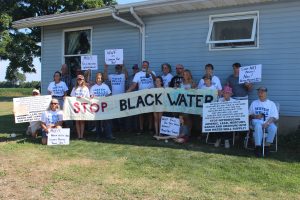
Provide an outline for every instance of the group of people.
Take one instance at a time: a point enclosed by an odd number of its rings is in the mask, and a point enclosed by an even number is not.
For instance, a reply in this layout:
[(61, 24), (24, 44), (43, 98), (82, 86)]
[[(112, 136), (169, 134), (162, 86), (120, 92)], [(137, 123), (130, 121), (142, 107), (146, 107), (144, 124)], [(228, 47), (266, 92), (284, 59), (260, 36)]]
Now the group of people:
[[(218, 91), (218, 101), (222, 102), (247, 99), (249, 93), (253, 88), (253, 84), (249, 83), (239, 84), (239, 77), (240, 63), (234, 63), (232, 66), (233, 70), (233, 74), (228, 77), (223, 88), (219, 78), (214, 75), (214, 66), (211, 64), (205, 64), (205, 73), (198, 84), (194, 80), (191, 71), (187, 69), (180, 63), (175, 66), (176, 74), (172, 76), (172, 68), (170, 64), (166, 63), (161, 65), (161, 72), (159, 76), (151, 69), (149, 61), (142, 61), (141, 71), (136, 63), (132, 68), (131, 76), (123, 65), (116, 65), (113, 73), (108, 74), (108, 66), (104, 64), (104, 73), (98, 72), (95, 77), (95, 81), (90, 80), (90, 71), (82, 72), (80, 69), (76, 70), (76, 77), (72, 79), (66, 64), (62, 65), (61, 70), (54, 73), (53, 80), (48, 87), (48, 93), (53, 97), (47, 114), (43, 114), (42, 119), (42, 129), (47, 134), (47, 127), (52, 126), (58, 127), (62, 125), (62, 117), (59, 108), (63, 106), (65, 96), (93, 98), (96, 97), (102, 97), (140, 90), (155, 88), (163, 88), (167, 87), (189, 89), (212, 89)], [(189, 115), (181, 113), (170, 113), (154, 112), (131, 117), (109, 120), (96, 121), (92, 126), (95, 126), (97, 135), (99, 138), (104, 132), (107, 139), (115, 139), (112, 133), (114, 128), (119, 128), (122, 132), (124, 128), (132, 130), (137, 129), (137, 134), (142, 134), (147, 129), (157, 137), (161, 137), (160, 132), (160, 123), (162, 115), (179, 117), (182, 125), (189, 128), (181, 128), (180, 136), (175, 141), (182, 143), (187, 142), (190, 135), (192, 125), (192, 121)], [(250, 118), (255, 128), (254, 138), (257, 151), (261, 148), (262, 132), (263, 129), (268, 129), (267, 145), (272, 143), (277, 130), (274, 123), (278, 118), (278, 112), (274, 103), (267, 99), (267, 89), (261, 86), (258, 90), (258, 95), (259, 99), (253, 102), (249, 109)], [(86, 121), (76, 120), (75, 125), (78, 139), (83, 139)], [(220, 143), (222, 137), (218, 137), (216, 143)], [(56, 115), (54, 112), (55, 108), (57, 111)]]

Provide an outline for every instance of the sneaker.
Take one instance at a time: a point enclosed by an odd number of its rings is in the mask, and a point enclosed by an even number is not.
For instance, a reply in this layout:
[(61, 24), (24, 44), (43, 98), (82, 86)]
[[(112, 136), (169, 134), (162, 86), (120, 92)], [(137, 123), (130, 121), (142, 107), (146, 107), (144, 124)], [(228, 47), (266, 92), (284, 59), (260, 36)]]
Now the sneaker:
[(144, 130), (141, 130), (137, 132), (136, 135), (140, 135), (144, 134)]
[(230, 145), (229, 140), (225, 140), (225, 148), (228, 149), (230, 148)]
[(255, 156), (259, 158), (262, 157), (262, 150), (260, 146), (256, 146), (254, 152)]
[(219, 147), (221, 142), (221, 139), (217, 139), (214, 145), (215, 147)]
[(96, 132), (96, 127), (95, 127), (90, 131), (92, 132)]

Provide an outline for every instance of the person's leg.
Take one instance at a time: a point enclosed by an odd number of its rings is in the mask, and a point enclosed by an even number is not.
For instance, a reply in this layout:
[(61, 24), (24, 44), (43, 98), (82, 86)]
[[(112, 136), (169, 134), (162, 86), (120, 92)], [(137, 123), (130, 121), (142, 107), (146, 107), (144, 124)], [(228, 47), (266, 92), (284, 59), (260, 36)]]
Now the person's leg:
[(81, 123), (80, 128), (80, 137), (82, 140), (84, 132), (85, 128), (85, 121), (81, 120), (80, 123)]
[(153, 118), (153, 114), (151, 113), (150, 113), (147, 115), (149, 124), (148, 125), (148, 130), (151, 131), (153, 130), (153, 120), (154, 122)]
[(42, 131), (42, 143), (43, 145), (47, 145), (47, 134), (43, 129)]
[(269, 125), (267, 129), (268, 134), (266, 140), (266, 142), (269, 146), (269, 144), (273, 143), (275, 136), (277, 133), (277, 128), (275, 124), (273, 123)]
[(105, 136), (107, 139), (115, 139), (112, 134), (112, 120), (104, 120), (103, 123), (104, 128)]
[(262, 126), (263, 122), (262, 120), (254, 119), (253, 118), (252, 122), (254, 129), (254, 134), (253, 134), (255, 142), (255, 146), (261, 146), (263, 134), (263, 131)]
[(79, 140), (80, 138), (80, 132), (81, 128), (80, 125), (80, 121), (78, 120), (75, 121), (77, 136)]
[(159, 113), (158, 114), (158, 134), (160, 137), (160, 132), (161, 120), (163, 113), (161, 112)]
[(158, 113), (156, 112), (153, 113), (154, 119), (154, 124), (155, 132), (155, 136), (156, 136), (160, 135), (158, 133)]
[(140, 131), (142, 131), (143, 133), (144, 127), (144, 118), (143, 114), (140, 114), (139, 117), (139, 125)]
[(96, 129), (96, 135), (97, 139), (99, 139), (102, 133), (102, 129), (101, 122), (102, 121), (99, 120), (95, 121)]

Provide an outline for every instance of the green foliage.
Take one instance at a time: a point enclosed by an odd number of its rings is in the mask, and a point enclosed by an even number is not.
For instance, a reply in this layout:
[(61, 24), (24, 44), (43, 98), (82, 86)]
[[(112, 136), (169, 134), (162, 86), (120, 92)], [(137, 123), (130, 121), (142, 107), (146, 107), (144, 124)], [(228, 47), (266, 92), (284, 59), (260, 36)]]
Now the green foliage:
[(9, 66), (8, 64), (5, 78), (10, 81), (16, 80), (16, 72), (19, 68), (25, 73), (36, 73), (35, 67), (32, 63), (33, 61), (33, 57), (39, 57), (41, 52), (40, 46), (37, 44), (41, 41), (40, 34), (40, 28), (32, 28), (21, 31), (12, 28), (12, 21), (20, 20), (25, 18), (59, 13), (69, 11), (84, 10), (82, 9), (97, 8), (102, 7), (107, 5), (116, 4), (116, 0), (67, 0), (69, 1), (61, 0), (42, 0), (44, 1), (36, 0), (0, 0), (0, 51), (0, 59), (10, 61)]
[(18, 85), (17, 86), (12, 83), (11, 81), (2, 81), (4, 82), (0, 82), (0, 88), (38, 88), (36, 89), (40, 88), (40, 81), (24, 82), (23, 82)]

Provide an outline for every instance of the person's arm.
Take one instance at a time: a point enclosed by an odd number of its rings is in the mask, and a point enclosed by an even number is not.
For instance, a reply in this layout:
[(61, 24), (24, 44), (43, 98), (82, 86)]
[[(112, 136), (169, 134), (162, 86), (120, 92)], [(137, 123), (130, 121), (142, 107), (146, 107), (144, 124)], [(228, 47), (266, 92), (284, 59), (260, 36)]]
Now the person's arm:
[(245, 83), (244, 86), (245, 87), (247, 91), (251, 91), (253, 87), (253, 84), (251, 83)]
[(152, 71), (148, 69), (147, 74), (148, 72), (149, 76), (150, 74), (154, 82), (156, 77), (156, 76)]
[(125, 75), (125, 80), (128, 80), (128, 72), (125, 66), (123, 64), (122, 67), (122, 73), (126, 74)]
[(48, 132), (48, 128), (44, 122), (41, 122), (41, 128), (46, 132)]
[(105, 63), (104, 68), (103, 79), (105, 82), (108, 78), (108, 65), (106, 64)]
[(137, 86), (137, 83), (135, 82), (133, 82), (131, 86), (128, 88), (126, 92), (130, 92), (134, 90)]

